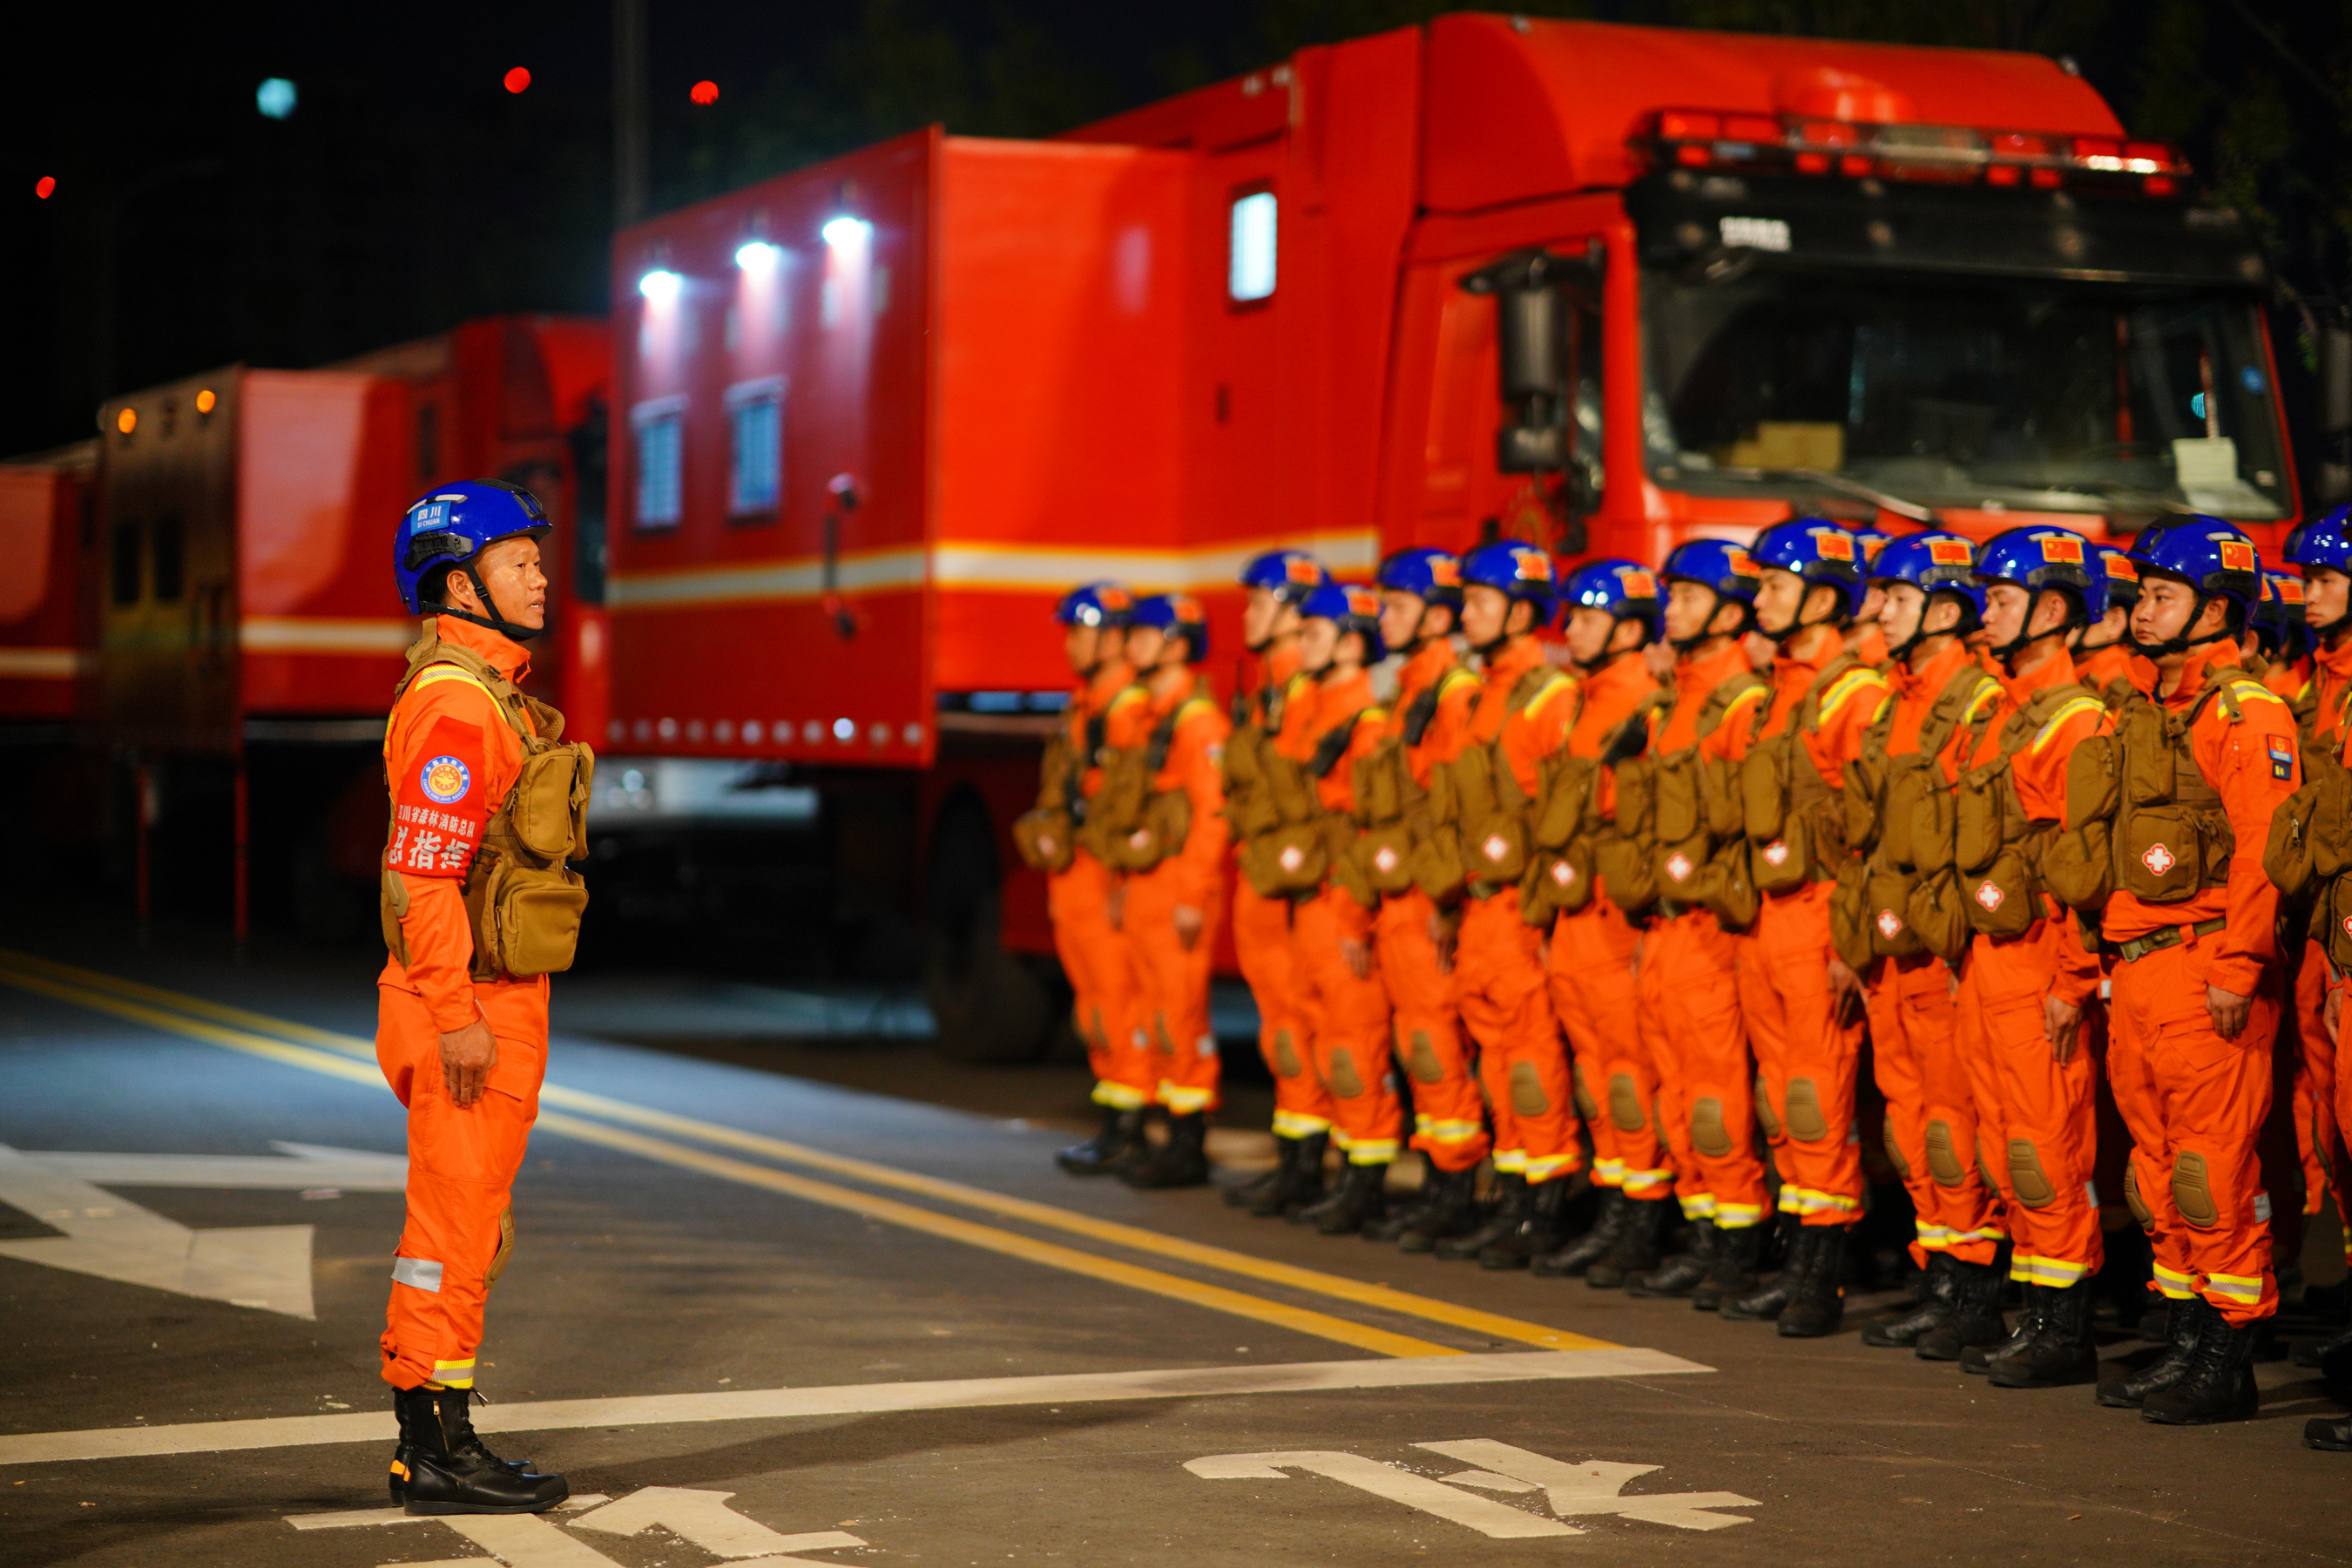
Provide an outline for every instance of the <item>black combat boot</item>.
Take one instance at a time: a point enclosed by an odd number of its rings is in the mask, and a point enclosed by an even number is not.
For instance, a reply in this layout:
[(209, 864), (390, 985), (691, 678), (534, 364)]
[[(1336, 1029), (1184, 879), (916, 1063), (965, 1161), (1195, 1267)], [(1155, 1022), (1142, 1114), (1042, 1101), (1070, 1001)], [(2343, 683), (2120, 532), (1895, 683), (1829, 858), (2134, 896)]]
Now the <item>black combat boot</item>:
[(1065, 1149), (1055, 1154), (1056, 1163), (1066, 1173), (1083, 1177), (1117, 1173), (1125, 1164), (1146, 1152), (1143, 1135), (1143, 1112), (1139, 1110), (1123, 1110), (1105, 1106), (1102, 1128), (1094, 1138)]
[(2045, 1305), (2044, 1291), (2031, 1283), (2022, 1283), (2021, 1287), (2021, 1310), (2018, 1321), (2006, 1337), (1997, 1344), (1967, 1348), (1961, 1352), (1959, 1362), (1963, 1372), (1975, 1375), (1988, 1375), (1994, 1362), (2018, 1352), (2042, 1331), (2042, 1317)]
[(402, 1433), (392, 1468), (392, 1494), (410, 1515), (537, 1513), (557, 1505), (570, 1495), (563, 1476), (540, 1473), (529, 1463), (503, 1461), (482, 1444), (471, 1426), (468, 1407), (474, 1394), (470, 1388), (395, 1390), (394, 1405)]
[(1947, 1254), (1939, 1251), (1928, 1254), (1925, 1280), (1917, 1303), (1912, 1311), (1901, 1317), (1872, 1324), (1863, 1331), (1861, 1337), (1863, 1344), (1875, 1348), (1915, 1348), (1923, 1335), (1943, 1326), (1952, 1314), (1957, 1275)]
[(1772, 1283), (1741, 1296), (1722, 1298), (1718, 1310), (1723, 1319), (1734, 1321), (1762, 1321), (1777, 1319), (1794, 1296), (1819, 1227), (1809, 1227), (1794, 1223), (1793, 1216), (1783, 1216), (1782, 1225), (1794, 1233), (1787, 1237), (1781, 1268)]
[(1811, 1244), (1794, 1292), (1775, 1321), (1780, 1337), (1816, 1338), (1834, 1333), (1842, 1327), (1843, 1310), (1843, 1273), (1850, 1228), (1844, 1225), (1806, 1228), (1819, 1233)]
[(2064, 1287), (2038, 1286), (2042, 1306), (2036, 1332), (2024, 1344), (1989, 1367), (1991, 1384), (2007, 1388), (2046, 1389), (2097, 1381), (2098, 1357), (2091, 1331), (2092, 1289), (2087, 1279)]
[(1323, 1236), (1343, 1236), (1357, 1233), (1368, 1220), (1377, 1220), (1386, 1213), (1385, 1183), (1389, 1167), (1387, 1161), (1375, 1163), (1349, 1163), (1337, 1194), (1299, 1216)]
[(1660, 1253), (1660, 1237), (1675, 1200), (1670, 1197), (1649, 1200), (1624, 1199), (1627, 1217), (1609, 1249), (1587, 1268), (1584, 1280), (1591, 1289), (1622, 1289), (1630, 1278), (1657, 1268)]
[(1295, 1163), (1297, 1144), (1296, 1140), (1277, 1136), (1274, 1139), (1277, 1162), (1274, 1167), (1240, 1183), (1223, 1189), (1223, 1201), (1230, 1206), (1247, 1209), (1261, 1200), (1281, 1184)]
[(1580, 1277), (1611, 1250), (1630, 1221), (1630, 1205), (1619, 1188), (1610, 1188), (1604, 1193), (1596, 1222), (1585, 1233), (1532, 1259), (1531, 1271), (1541, 1278)]
[(2163, 1354), (2140, 1371), (2124, 1379), (2100, 1381), (2095, 1394), (2099, 1405), (2116, 1408), (2137, 1408), (2143, 1405), (2149, 1395), (2171, 1387), (2186, 1376), (2202, 1331), (2203, 1318), (2210, 1310), (2200, 1297), (2171, 1300), (2168, 1305), (2167, 1348)]
[(1433, 1253), (1440, 1260), (1456, 1260), (1475, 1258), (1485, 1247), (1516, 1231), (1529, 1215), (1533, 1194), (1522, 1173), (1507, 1173), (1498, 1175), (1496, 1184), (1497, 1202), (1485, 1222), (1472, 1229), (1434, 1242)]
[(1326, 1194), (1323, 1164), (1328, 1142), (1328, 1132), (1318, 1132), (1293, 1140), (1281, 1140), (1293, 1145), (1288, 1164), (1281, 1172), (1281, 1179), (1248, 1205), (1248, 1213), (1258, 1218), (1282, 1217), (1320, 1202)]
[(2352, 1331), (2324, 1343), (2317, 1358), (2318, 1369), (2328, 1383), (2340, 1388), (2352, 1384)]
[(2347, 1327), (2327, 1340), (2300, 1342), (2293, 1347), (2289, 1357), (2294, 1366), (2314, 1370), (2326, 1370), (2332, 1357), (2344, 1370), (2334, 1376), (2330, 1381), (2341, 1381), (2345, 1373), (2352, 1373), (2352, 1327)]
[[(1423, 1202), (1415, 1207), (1402, 1225), (1382, 1224), (1402, 1252), (1426, 1253), (1444, 1238), (1465, 1235), (1477, 1226), (1482, 1216), (1475, 1200), (1475, 1167), (1457, 1172), (1430, 1170), (1423, 1182)], [(1364, 1235), (1372, 1238), (1374, 1227), (1367, 1226)]]
[(1118, 1175), (1130, 1186), (1148, 1190), (1186, 1188), (1208, 1184), (1211, 1167), (1204, 1149), (1209, 1120), (1205, 1111), (1184, 1114), (1171, 1114), (1166, 1141), (1157, 1152), (1118, 1169)]
[(1701, 1219), (1691, 1224), (1689, 1249), (1665, 1260), (1662, 1266), (1628, 1276), (1623, 1285), (1629, 1296), (1640, 1298), (1689, 1298), (1706, 1280), (1718, 1253), (1718, 1233), (1711, 1221)]
[(1479, 1250), (1475, 1257), (1482, 1269), (1504, 1270), (1528, 1267), (1532, 1260), (1560, 1247), (1567, 1235), (1567, 1208), (1579, 1182), (1574, 1178), (1563, 1176), (1530, 1185), (1527, 1214), (1518, 1226)]
[(2210, 1303), (2200, 1317), (2198, 1340), (2183, 1376), (2169, 1387), (2148, 1394), (2141, 1405), (2143, 1420), (2169, 1425), (2201, 1425), (2252, 1418), (2258, 1411), (2260, 1399), (2251, 1359), (2260, 1324), (2230, 1325)]
[(1919, 1359), (1946, 1362), (1962, 1361), (1970, 1354), (2004, 1344), (2011, 1335), (2001, 1310), (2006, 1286), (1997, 1264), (1978, 1264), (1949, 1258), (1951, 1305), (1943, 1322), (1921, 1334), (1913, 1345)]
[(1729, 1229), (1716, 1226), (1715, 1254), (1706, 1279), (1693, 1291), (1691, 1297), (1694, 1310), (1717, 1311), (1726, 1300), (1744, 1296), (1757, 1288), (1757, 1268), (1768, 1233), (1761, 1224)]

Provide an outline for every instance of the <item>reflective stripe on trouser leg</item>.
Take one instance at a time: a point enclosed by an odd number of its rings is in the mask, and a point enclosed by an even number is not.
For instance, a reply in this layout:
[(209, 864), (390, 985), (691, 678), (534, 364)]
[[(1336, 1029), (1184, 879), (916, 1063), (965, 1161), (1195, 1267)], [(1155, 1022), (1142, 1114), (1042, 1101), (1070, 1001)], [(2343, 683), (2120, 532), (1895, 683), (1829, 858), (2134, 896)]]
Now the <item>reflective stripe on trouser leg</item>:
[(1679, 1171), (1686, 1149), (1698, 1187), (1712, 1199), (1717, 1229), (1737, 1229), (1759, 1223), (1772, 1212), (1772, 1195), (1755, 1144), (1754, 1074), (1741, 1005), (1738, 943), (1708, 913), (1689, 912), (1658, 923), (1645, 941), (1641, 981), (1646, 1013), (1655, 1012), (1669, 1047), (1654, 1057), (1674, 1084), (1661, 1094), (1674, 1107), (1669, 1130)]
[(1455, 970), (1457, 1005), (1464, 1024), (1479, 1045), (1479, 1074), (1495, 1118), (1497, 1171), (1519, 1171), (1532, 1183), (1574, 1173), (1584, 1165), (1566, 1055), (1549, 1002), (1539, 936), (1521, 920), (1515, 886), (1467, 904), (1464, 912)]
[(1304, 994), (1311, 994), (1315, 1033), (1310, 1045), (1311, 1058), (1333, 1105), (1334, 1138), (1355, 1164), (1386, 1163), (1400, 1149), (1402, 1114), (1389, 1061), (1390, 1004), (1376, 971), (1360, 979), (1343, 958), (1341, 944), (1356, 929), (1351, 921), (1361, 913), (1342, 905), (1351, 896), (1331, 888), (1297, 906), (1293, 922), (1294, 965)]
[(1828, 982), (1831, 883), (1817, 882), (1791, 894), (1765, 898), (1749, 952), (1759, 960), (1754, 975), (1742, 964), (1742, 1005), (1757, 996), (1776, 1026), (1759, 1034), (1758, 1053), (1761, 1078), (1779, 1114), (1784, 1136), (1774, 1146), (1790, 1207), (1813, 1225), (1849, 1225), (1861, 1209), (1862, 1186), (1854, 1090), (1864, 1025), (1840, 1023)]
[(1673, 1173), (1655, 1116), (1657, 1069), (1645, 1045), (1633, 963), (1638, 936), (1615, 904), (1598, 897), (1580, 910), (1558, 916), (1545, 953), (1548, 990), (1589, 1103), (1580, 1103), (1594, 1144), (1593, 1180), (1643, 1201), (1663, 1196)]
[(1261, 897), (1243, 880), (1236, 878), (1232, 893), (1234, 942), (1240, 964), (1260, 1014), (1260, 1049), (1275, 1082), (1276, 1104), (1273, 1128), (1278, 1137), (1300, 1138), (1328, 1131), (1332, 1119), (1329, 1097), (1308, 1062), (1306, 1015), (1300, 1005), (1291, 946), (1289, 902)]
[(2045, 1030), (2044, 999), (2058, 976), (2061, 927), (2045, 919), (2017, 939), (1999, 943), (1979, 935), (1968, 963), (1978, 978), (1977, 1007), (1993, 1059), (2003, 1109), (2005, 1142), (1985, 1151), (2000, 1167), (2012, 1240), (2012, 1279), (2060, 1287), (2096, 1271), (2105, 1258), (2097, 1207), (2090, 1184), (2096, 1157), (2095, 1065), (2086, 1050), (2077, 1049), (2064, 1064), (2054, 1061)]
[(1392, 1007), (1392, 1053), (1400, 1072), (1410, 1079), (1416, 1122), (1411, 1142), (1439, 1171), (1458, 1172), (1474, 1168), (1491, 1150), (1484, 1104), (1473, 1064), (1473, 1053), (1455, 1008), (1453, 976), (1440, 967), (1438, 948), (1428, 934), (1433, 905), (1417, 889), (1385, 897), (1373, 922), (1381, 978)]

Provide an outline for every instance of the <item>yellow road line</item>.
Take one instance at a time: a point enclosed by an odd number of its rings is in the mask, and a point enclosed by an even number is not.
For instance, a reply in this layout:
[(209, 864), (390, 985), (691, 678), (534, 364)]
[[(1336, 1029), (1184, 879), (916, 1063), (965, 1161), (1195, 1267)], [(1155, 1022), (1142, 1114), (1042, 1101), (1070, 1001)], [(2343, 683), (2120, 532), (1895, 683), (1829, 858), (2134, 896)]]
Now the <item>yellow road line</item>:
[[(778, 1193), (995, 1252), (1391, 1356), (1461, 1355), (1458, 1350), (1224, 1288), (1097, 1256), (964, 1219), (562, 1114), (542, 1110), (538, 1122), (553, 1132), (712, 1176)], [(342, 1057), (183, 1016), (147, 1005), (0, 965), (1, 983), (207, 1043), (373, 1087), (384, 1087), (381, 1073)]]
[[(1609, 1342), (1394, 1289), (1257, 1257), (970, 1185), (550, 1083), (541, 1090), (543, 1103), (836, 1174), (1168, 1258), (1449, 1326), (1494, 1340), (1528, 1343), (1549, 1350), (1618, 1348)], [(356, 1037), (299, 1025), (0, 949), (0, 963), (32, 967), (102, 990), (115, 990), (253, 1027), (314, 1041), (373, 1061), (373, 1045)]]

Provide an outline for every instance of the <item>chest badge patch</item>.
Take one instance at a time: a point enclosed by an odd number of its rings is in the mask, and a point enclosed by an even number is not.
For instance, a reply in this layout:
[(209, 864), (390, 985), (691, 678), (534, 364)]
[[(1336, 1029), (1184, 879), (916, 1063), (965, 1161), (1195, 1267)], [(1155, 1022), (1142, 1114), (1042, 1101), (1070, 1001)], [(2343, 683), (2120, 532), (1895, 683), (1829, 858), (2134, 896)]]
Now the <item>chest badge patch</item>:
[(2004, 900), (2005, 894), (1994, 882), (1988, 880), (1979, 884), (1973, 896), (1979, 904), (1990, 911), (1997, 910)]
[(1884, 938), (1890, 941), (1894, 940), (1903, 929), (1905, 921), (1891, 909), (1882, 909), (1877, 915), (1875, 922), (1878, 930)]
[(1277, 857), (1277, 863), (1286, 873), (1296, 873), (1304, 866), (1306, 856), (1304, 849), (1297, 844), (1284, 845)]
[(420, 784), (426, 797), (437, 805), (448, 805), (462, 800), (469, 792), (471, 784), (470, 771), (463, 761), (457, 756), (445, 754), (431, 759), (425, 763), (420, 774)]
[(1482, 851), (1489, 862), (1501, 863), (1509, 853), (1511, 847), (1509, 841), (1500, 835), (1489, 835), (1481, 846)]
[(1577, 874), (1573, 866), (1568, 860), (1562, 859), (1555, 862), (1552, 868), (1551, 875), (1557, 885), (1566, 888), (1574, 881)]
[(1776, 839), (1764, 847), (1761, 855), (1766, 863), (1776, 868), (1785, 863), (1790, 852), (1785, 840)]
[(2150, 846), (2139, 858), (2151, 874), (2160, 877), (2166, 874), (2177, 862), (2177, 857), (2160, 841)]
[(2273, 737), (2268, 741), (2267, 747), (2273, 778), (2277, 780), (2291, 780), (2294, 776), (2294, 754), (2292, 750), (2283, 740)]
[(1375, 851), (1373, 858), (1375, 868), (1384, 876), (1392, 874), (1398, 867), (1400, 858), (1392, 846), (1383, 844)]
[(1693, 863), (1686, 855), (1677, 851), (1671, 855), (1664, 864), (1664, 868), (1668, 876), (1677, 883), (1686, 881), (1694, 870)]

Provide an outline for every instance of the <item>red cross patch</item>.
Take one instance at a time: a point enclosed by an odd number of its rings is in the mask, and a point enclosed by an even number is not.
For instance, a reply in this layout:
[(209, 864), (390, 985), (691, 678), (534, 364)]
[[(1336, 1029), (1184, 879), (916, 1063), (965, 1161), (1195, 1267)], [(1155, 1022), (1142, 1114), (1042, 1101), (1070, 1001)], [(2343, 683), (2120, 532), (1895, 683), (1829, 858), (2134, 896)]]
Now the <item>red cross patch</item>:
[(2152, 874), (2160, 877), (2166, 874), (2177, 862), (2177, 858), (2163, 843), (2159, 842), (2150, 846), (2140, 858), (2144, 864)]

